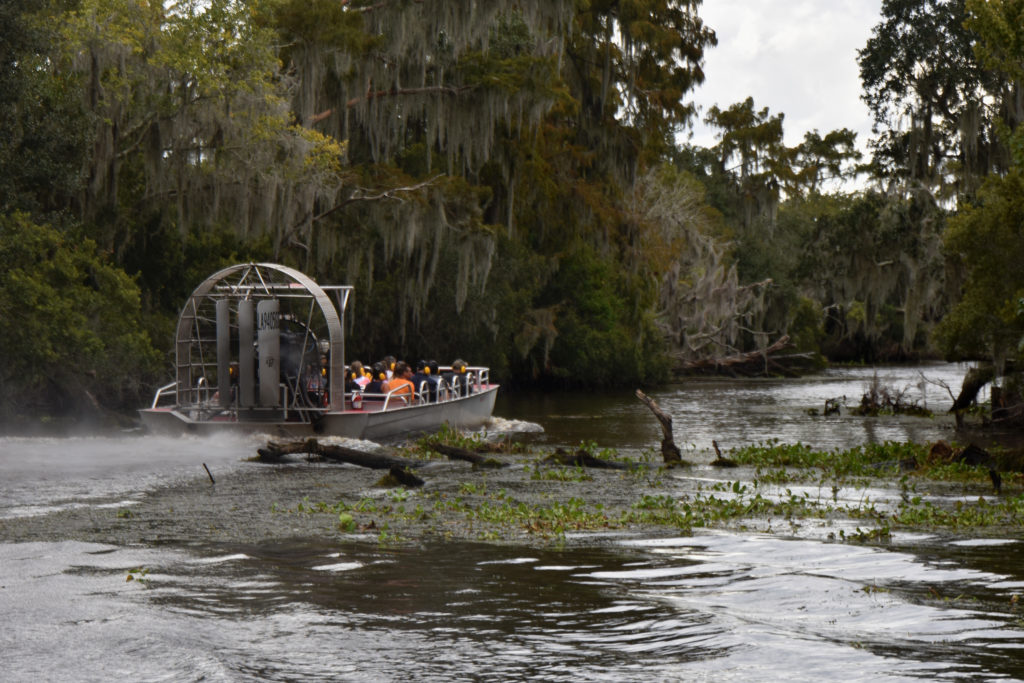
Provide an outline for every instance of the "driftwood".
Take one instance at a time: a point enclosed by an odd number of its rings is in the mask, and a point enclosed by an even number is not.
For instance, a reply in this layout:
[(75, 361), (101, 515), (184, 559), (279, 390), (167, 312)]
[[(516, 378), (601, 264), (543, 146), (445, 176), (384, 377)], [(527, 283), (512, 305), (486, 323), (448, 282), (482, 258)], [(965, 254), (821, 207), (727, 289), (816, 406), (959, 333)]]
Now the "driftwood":
[(472, 463), (475, 467), (492, 468), (498, 468), (507, 466), (507, 463), (503, 463), (492, 458), (488, 458), (467, 449), (433, 442), (430, 446), (431, 449), (451, 459), (464, 461)]
[(674, 442), (672, 431), (672, 418), (661, 410), (655, 401), (638, 389), (635, 393), (636, 397), (645, 403), (660, 423), (663, 434), (661, 445), (661, 450), (664, 462), (670, 467), (687, 464), (681, 457), (681, 452)]
[[(306, 440), (284, 443), (269, 442), (265, 448), (258, 449), (259, 459), (264, 462), (279, 462), (284, 455), (299, 454), (306, 454), (333, 461), (346, 463), (373, 469), (388, 469), (397, 482), (411, 486), (419, 486), (424, 483), (406, 470), (420, 466), (421, 462), (390, 455), (371, 453), (341, 446), (319, 443), (315, 438)], [(433, 444), (430, 448), (454, 460), (467, 461), (478, 467), (504, 467), (506, 464), (462, 448), (440, 444)]]
[(321, 444), (315, 438), (306, 440), (287, 443), (268, 442), (267, 447), (257, 450), (260, 460), (266, 462), (278, 462), (284, 455), (295, 454), (306, 454), (318, 456), (324, 459), (356, 465), (373, 469), (390, 469), (394, 467), (406, 468), (418, 466), (418, 462), (391, 455), (370, 453), (337, 445)]
[(554, 453), (545, 458), (545, 462), (552, 462), (566, 466), (577, 466), (595, 468), (623, 470), (628, 469), (628, 465), (622, 463), (596, 458), (584, 449), (579, 449), (573, 453), (570, 453), (561, 448), (557, 448)]

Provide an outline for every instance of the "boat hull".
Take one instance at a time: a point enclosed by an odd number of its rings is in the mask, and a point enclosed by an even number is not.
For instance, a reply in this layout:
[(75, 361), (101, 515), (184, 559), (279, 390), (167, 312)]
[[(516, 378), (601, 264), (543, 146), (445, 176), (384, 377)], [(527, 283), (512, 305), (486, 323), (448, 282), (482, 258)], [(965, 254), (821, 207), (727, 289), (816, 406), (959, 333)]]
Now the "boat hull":
[(475, 429), (485, 424), (492, 415), (498, 389), (498, 385), (490, 385), (469, 396), (443, 402), (401, 407), (390, 407), (385, 412), (367, 402), (365, 409), (323, 413), (314, 421), (295, 420), (197, 419), (174, 408), (150, 408), (139, 411), (143, 423), (150, 431), (167, 434), (187, 434), (206, 435), (226, 433), (264, 433), (276, 437), (299, 438), (332, 436), (368, 440), (387, 440), (436, 431), (445, 424), (458, 429)]

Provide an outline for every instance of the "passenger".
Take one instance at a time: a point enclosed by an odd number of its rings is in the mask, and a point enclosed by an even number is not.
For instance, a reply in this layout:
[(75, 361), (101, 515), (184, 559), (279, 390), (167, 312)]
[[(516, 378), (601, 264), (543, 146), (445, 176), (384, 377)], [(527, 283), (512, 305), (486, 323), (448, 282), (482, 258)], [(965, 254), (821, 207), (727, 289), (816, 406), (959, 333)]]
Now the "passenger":
[(439, 368), (439, 363), (435, 360), (430, 360), (428, 364), (430, 388), (430, 401), (435, 403), (438, 399), (439, 391), (442, 389), (442, 380)]
[(354, 381), (360, 388), (364, 388), (371, 380), (371, 374), (363, 365), (360, 361), (354, 360), (350, 365), (350, 374), (354, 375)]
[(329, 405), (329, 391), (330, 387), (329, 370), (330, 365), (329, 364), (328, 355), (321, 355), (319, 365), (323, 388), (323, 398), (322, 403), (325, 407)]
[(387, 391), (394, 397), (404, 399), (411, 402), (416, 389), (412, 381), (413, 371), (411, 367), (403, 361), (398, 361), (395, 367), (392, 379), (388, 383)]
[(346, 379), (346, 392), (353, 391), (348, 386), (350, 383), (355, 384), (357, 389), (362, 389), (370, 380), (369, 374), (359, 360), (354, 360), (350, 363)]
[(384, 394), (387, 390), (387, 378), (385, 368), (382, 362), (373, 364), (371, 381), (366, 384), (364, 392), (367, 396), (367, 400), (384, 400), (380, 394)]
[(437, 382), (436, 375), (432, 375), (430, 366), (427, 361), (422, 360), (417, 363), (416, 372), (411, 379), (416, 393), (422, 397), (425, 401), (436, 402), (437, 398)]
[(356, 365), (360, 361), (354, 361), (349, 367), (346, 377), (345, 385), (344, 389), (346, 394), (351, 394), (360, 391), (362, 388), (358, 381), (362, 376), (362, 368), (360, 363), (358, 367)]
[(462, 397), (467, 396), (472, 392), (471, 379), (466, 362), (461, 359), (456, 359), (452, 364), (452, 373), (451, 382), (452, 388), (456, 396)]
[[(231, 362), (228, 370), (230, 387), (229, 401), (229, 405), (234, 404), (237, 400), (239, 377), (237, 362)], [(213, 394), (213, 403), (219, 403), (220, 399), (220, 393), (219, 390)]]
[(394, 376), (394, 372), (396, 368), (396, 362), (395, 356), (389, 355), (384, 358), (382, 362), (384, 364), (387, 377), (388, 381)]
[(322, 373), (326, 369), (320, 370), (316, 369), (310, 362), (306, 367), (305, 393), (310, 405), (316, 407), (322, 407), (325, 403), (325, 379)]

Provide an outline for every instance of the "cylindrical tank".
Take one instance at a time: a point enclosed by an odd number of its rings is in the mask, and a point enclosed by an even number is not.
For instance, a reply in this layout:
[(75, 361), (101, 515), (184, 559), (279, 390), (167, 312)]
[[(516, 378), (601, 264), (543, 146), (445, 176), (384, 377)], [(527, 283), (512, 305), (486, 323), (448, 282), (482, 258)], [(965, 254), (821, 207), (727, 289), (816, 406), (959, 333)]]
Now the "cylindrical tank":
[(254, 339), (255, 311), (254, 302), (248, 298), (238, 301), (239, 348), (239, 406), (249, 409), (255, 405), (255, 358)]
[(280, 328), (279, 301), (275, 299), (263, 299), (257, 305), (257, 350), (259, 362), (259, 404), (263, 407), (275, 407), (280, 405)]
[(230, 302), (226, 299), (218, 299), (216, 303), (216, 334), (217, 368), (219, 403), (220, 407), (227, 407), (231, 404), (230, 351)]

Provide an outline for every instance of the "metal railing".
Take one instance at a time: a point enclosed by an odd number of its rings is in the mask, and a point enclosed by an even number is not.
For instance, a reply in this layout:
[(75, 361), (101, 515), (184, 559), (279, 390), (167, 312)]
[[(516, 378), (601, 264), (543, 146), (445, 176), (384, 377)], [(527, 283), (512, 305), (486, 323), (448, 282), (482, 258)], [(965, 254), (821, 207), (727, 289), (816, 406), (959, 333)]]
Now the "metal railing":
[[(431, 388), (426, 381), (421, 382), (419, 389), (407, 396), (397, 394), (401, 387), (383, 393), (350, 392), (345, 395), (346, 401), (356, 409), (353, 404), (362, 404), (367, 401), (380, 405), (380, 411), (430, 403), (443, 403), (458, 400), (489, 387), (489, 368), (481, 366), (468, 367), (466, 373), (454, 376), (465, 381), (466, 393), (461, 393), (449, 379), (440, 374), (434, 393), (435, 400), (431, 400)], [(229, 406), (220, 406), (219, 397), (206, 378), (202, 376), (186, 394), (190, 400), (187, 404), (172, 406), (189, 412), (194, 419), (205, 420), (217, 415), (230, 414), (237, 420), (242, 408), (239, 404), (237, 395), (233, 395)], [(308, 422), (312, 420), (311, 414), (321, 414), (327, 412), (327, 408), (311, 405), (301, 405), (304, 394), (281, 382), (281, 404), (274, 409), (280, 410), (281, 419), (287, 422), (290, 412), (301, 414)], [(158, 409), (169, 397), (176, 398), (177, 381), (157, 388), (150, 409)], [(269, 414), (274, 411), (258, 406), (251, 408)], [(451, 375), (451, 367), (442, 367), (441, 372)]]

